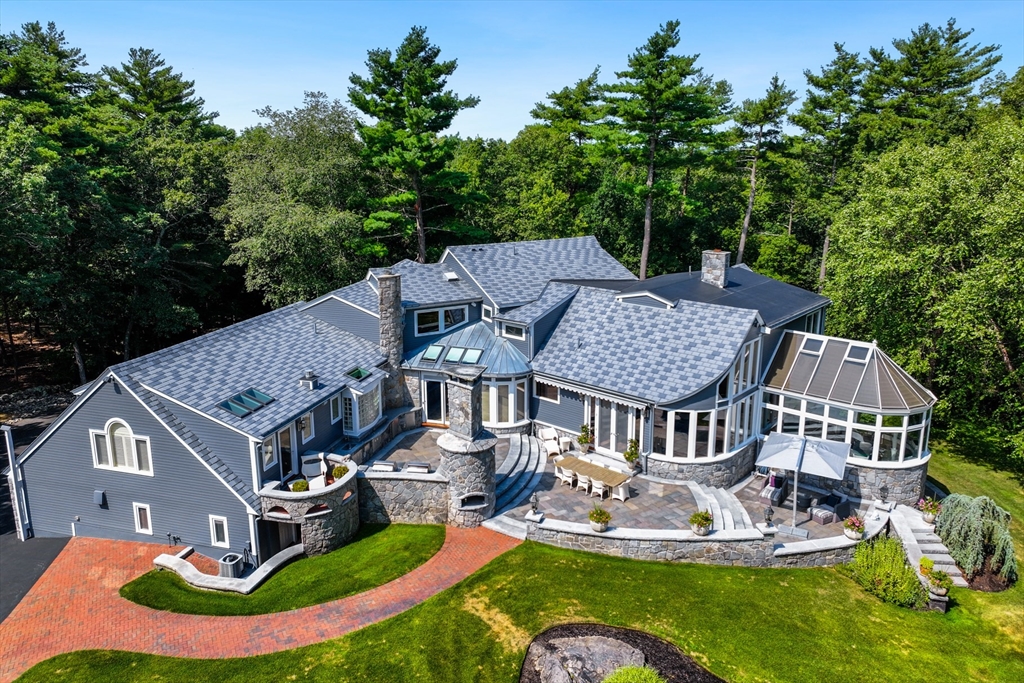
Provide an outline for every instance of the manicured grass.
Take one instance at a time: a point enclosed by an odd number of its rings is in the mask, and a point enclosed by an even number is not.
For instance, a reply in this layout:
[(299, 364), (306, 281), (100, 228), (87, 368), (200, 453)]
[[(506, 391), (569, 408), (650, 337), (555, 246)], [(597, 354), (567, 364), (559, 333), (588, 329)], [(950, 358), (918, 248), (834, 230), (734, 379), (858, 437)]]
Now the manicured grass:
[[(262, 657), (228, 660), (186, 660), (116, 652), (82, 652), (56, 657), (33, 668), (23, 679), (48, 683), (103, 680), (350, 681), (516, 681), (526, 646), (533, 635), (554, 624), (577, 621), (593, 621), (646, 630), (673, 642), (717, 674), (730, 681), (928, 681), (943, 680), (1024, 681), (1024, 630), (1021, 626), (1023, 595), (1020, 585), (999, 595), (953, 589), (954, 608), (947, 614), (906, 610), (882, 603), (834, 570), (777, 570), (636, 562), (524, 543), (459, 584), (401, 615), (334, 641)], [(989, 494), (1017, 515), (1021, 507), (1020, 491), (1005, 473), (975, 468), (943, 451), (937, 451), (932, 465), (936, 478), (954, 491)]]
[(444, 526), (435, 525), (395, 525), (363, 525), (352, 543), (326, 555), (300, 559), (284, 567), (249, 595), (202, 590), (190, 587), (173, 572), (154, 570), (123, 586), (119, 592), (122, 596), (137, 603), (157, 609), (181, 613), (211, 615), (252, 615), (283, 611), (324, 603), (368, 590), (397, 578), (425, 562), (442, 547), (445, 536)]

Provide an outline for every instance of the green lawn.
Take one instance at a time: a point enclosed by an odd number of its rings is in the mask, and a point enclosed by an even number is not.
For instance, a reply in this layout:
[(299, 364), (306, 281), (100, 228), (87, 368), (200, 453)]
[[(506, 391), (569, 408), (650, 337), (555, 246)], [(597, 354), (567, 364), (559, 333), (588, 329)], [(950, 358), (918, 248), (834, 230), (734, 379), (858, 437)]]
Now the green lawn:
[[(668, 639), (729, 681), (919, 681), (952, 680), (997, 681), (1024, 680), (1024, 631), (1020, 624), (1024, 593), (1020, 586), (998, 595), (955, 589), (951, 593), (955, 607), (947, 614), (904, 610), (881, 603), (834, 570), (776, 570), (637, 562), (525, 543), (449, 590), (400, 615), (335, 641), (257, 658), (209, 661), (176, 659), (115, 652), (82, 652), (50, 659), (27, 672), (25, 681), (166, 680), (299, 681), (515, 681), (529, 638), (553, 624), (574, 621), (594, 621), (643, 629)], [(955, 490), (991, 495), (1020, 517), (1021, 490), (1003, 473), (976, 467), (938, 449), (932, 464), (936, 479)]]
[(445, 536), (444, 527), (439, 525), (394, 525), (363, 525), (356, 538), (348, 545), (326, 555), (297, 560), (280, 570), (249, 595), (209, 591), (192, 588), (173, 572), (154, 570), (123, 586), (120, 592), (126, 599), (157, 609), (182, 613), (212, 615), (252, 615), (283, 611), (319, 604), (362, 592), (393, 580), (425, 562), (442, 547)]

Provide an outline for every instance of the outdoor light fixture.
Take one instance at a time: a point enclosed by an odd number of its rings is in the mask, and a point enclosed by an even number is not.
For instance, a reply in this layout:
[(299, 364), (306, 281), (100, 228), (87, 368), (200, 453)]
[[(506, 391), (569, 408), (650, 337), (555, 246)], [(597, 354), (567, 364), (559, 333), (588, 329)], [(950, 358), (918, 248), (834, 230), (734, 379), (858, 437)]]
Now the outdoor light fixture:
[(771, 522), (774, 514), (774, 510), (770, 505), (764, 509), (764, 518), (767, 526), (772, 526)]
[(887, 502), (887, 496), (889, 492), (889, 487), (884, 483), (879, 489), (881, 500), (883, 504)]

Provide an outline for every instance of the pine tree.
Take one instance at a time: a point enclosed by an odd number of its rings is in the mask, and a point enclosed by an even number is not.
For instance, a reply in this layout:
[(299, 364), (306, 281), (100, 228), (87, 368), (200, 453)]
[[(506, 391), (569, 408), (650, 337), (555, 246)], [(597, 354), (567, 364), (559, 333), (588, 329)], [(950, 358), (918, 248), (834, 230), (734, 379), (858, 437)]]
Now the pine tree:
[(129, 62), (121, 64), (120, 68), (106, 66), (101, 69), (103, 77), (102, 86), (118, 97), (117, 105), (139, 120), (155, 115), (169, 116), (176, 124), (186, 120), (208, 122), (217, 115), (203, 114), (204, 99), (195, 96), (194, 81), (185, 80), (181, 74), (175, 74), (157, 52), (142, 47), (129, 49)]

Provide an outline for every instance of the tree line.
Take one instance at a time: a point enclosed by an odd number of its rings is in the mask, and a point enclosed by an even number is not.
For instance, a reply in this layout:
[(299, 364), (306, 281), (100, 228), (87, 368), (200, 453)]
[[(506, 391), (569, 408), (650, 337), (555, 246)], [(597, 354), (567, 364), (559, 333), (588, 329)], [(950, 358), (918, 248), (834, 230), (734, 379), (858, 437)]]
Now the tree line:
[(951, 425), (984, 423), (1024, 460), (1024, 198), (1024, 71), (998, 73), (998, 46), (978, 44), (951, 19), (944, 27), (924, 24), (888, 46), (853, 52), (837, 42), (830, 63), (804, 72), (803, 96), (775, 75), (761, 97), (735, 103), (730, 83), (705, 71), (698, 55), (680, 51), (679, 21), (667, 21), (607, 77), (599, 67), (535, 105), (530, 123), (511, 140), (464, 138), (448, 132), (455, 115), (480, 101), (448, 87), (458, 61), (443, 59), (423, 27), (414, 27), (396, 49), (369, 49), (364, 72), (352, 74), (346, 103), (315, 91), (293, 110), (261, 109), (261, 124), (237, 133), (220, 125), (188, 82), (151, 49), (132, 49), (126, 62), (90, 72), (84, 55), (52, 24), (30, 23), (0, 38), (0, 232), (4, 253), (0, 274), (7, 365), (18, 363), (10, 321), (43, 325), (63, 350), (53, 374), (84, 381), (103, 367), (275, 307), (312, 298), (363, 276), (365, 269), (405, 258), (432, 261), (449, 244), (591, 235), (642, 278), (699, 266), (701, 250), (721, 246), (754, 270), (830, 296), (829, 332), (873, 340), (940, 396), (937, 416)]

